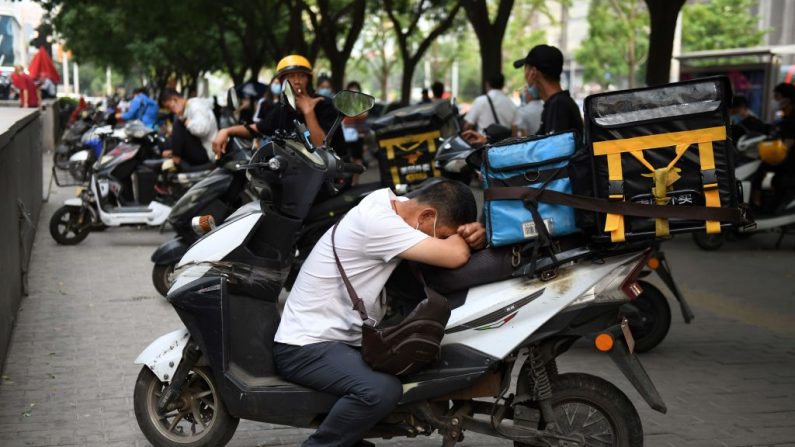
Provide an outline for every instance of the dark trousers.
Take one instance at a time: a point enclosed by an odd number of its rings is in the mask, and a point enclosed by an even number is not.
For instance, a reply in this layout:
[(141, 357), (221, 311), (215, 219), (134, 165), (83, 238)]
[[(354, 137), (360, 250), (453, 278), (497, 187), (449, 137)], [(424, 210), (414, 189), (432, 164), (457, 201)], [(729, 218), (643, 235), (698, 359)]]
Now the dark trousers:
[(360, 352), (351, 346), (338, 342), (326, 342), (300, 346), (275, 343), (273, 350), (275, 362), (280, 374), (287, 380), (306, 387), (340, 396), (316, 432), (303, 443), (303, 447), (333, 446), (344, 447), (353, 445), (360, 441), (368, 430), (392, 411), (402, 397), (402, 384), (395, 376), (374, 371), (363, 360)]

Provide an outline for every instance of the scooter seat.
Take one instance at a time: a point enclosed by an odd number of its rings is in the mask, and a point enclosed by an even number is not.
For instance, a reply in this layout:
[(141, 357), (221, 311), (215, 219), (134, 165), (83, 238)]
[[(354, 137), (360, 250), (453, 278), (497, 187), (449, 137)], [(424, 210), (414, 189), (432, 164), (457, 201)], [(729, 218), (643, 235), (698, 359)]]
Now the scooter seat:
[(353, 186), (337, 195), (329, 199), (312, 206), (305, 220), (309, 222), (345, 213), (358, 203), (362, 196), (381, 188), (381, 183), (366, 183), (368, 184), (357, 185)]
[(183, 173), (197, 173), (203, 171), (210, 171), (215, 167), (215, 163), (209, 162), (204, 164), (192, 166), (180, 166), (179, 171)]
[(468, 289), (475, 286), (503, 280), (510, 278), (516, 268), (512, 264), (513, 251), (511, 246), (506, 247), (488, 248), (472, 253), (469, 262), (458, 269), (449, 269), (427, 265), (422, 265), (421, 269), (427, 285), (442, 294), (448, 294), (452, 292)]
[(156, 171), (160, 171), (162, 165), (165, 160), (166, 159), (147, 159), (142, 161), (142, 164), (146, 167)]

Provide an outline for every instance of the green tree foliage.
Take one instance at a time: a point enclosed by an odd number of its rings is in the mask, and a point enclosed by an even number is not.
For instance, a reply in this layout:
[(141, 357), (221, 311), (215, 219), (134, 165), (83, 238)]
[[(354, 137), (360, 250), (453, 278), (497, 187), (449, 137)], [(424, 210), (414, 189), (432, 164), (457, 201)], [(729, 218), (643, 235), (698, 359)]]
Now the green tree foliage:
[(758, 29), (758, 18), (752, 15), (752, 8), (758, 4), (758, 0), (712, 0), (708, 2), (688, 4), (683, 7), (682, 38), (682, 48), (684, 52), (694, 51), (752, 47), (760, 45), (767, 31)]
[(589, 31), (588, 36), (576, 54), (576, 59), (583, 67), (585, 81), (595, 82), (605, 87), (611, 84), (617, 84), (625, 78), (629, 87), (634, 87), (638, 79), (642, 79), (643, 73), (642, 68), (646, 59), (648, 46), (649, 20), (648, 12), (643, 2), (639, 0), (593, 0), (588, 13)]

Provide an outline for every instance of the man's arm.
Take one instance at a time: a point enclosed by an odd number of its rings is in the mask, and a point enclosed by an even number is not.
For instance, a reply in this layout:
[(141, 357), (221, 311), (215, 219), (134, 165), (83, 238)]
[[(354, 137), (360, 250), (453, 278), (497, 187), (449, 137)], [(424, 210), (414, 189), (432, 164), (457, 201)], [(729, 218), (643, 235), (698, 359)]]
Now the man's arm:
[(140, 96), (135, 98), (131, 102), (129, 109), (121, 115), (121, 120), (128, 121), (136, 117), (141, 105), (142, 101)]
[(452, 269), (463, 266), (469, 260), (470, 254), (470, 248), (466, 241), (460, 236), (456, 234), (445, 239), (441, 239), (429, 237), (420, 242), (408, 249), (397, 256), (402, 259)]
[(28, 107), (29, 101), (29, 94), (27, 89), (23, 89), (22, 88), (21, 93), (23, 99), (22, 106), (24, 107)]

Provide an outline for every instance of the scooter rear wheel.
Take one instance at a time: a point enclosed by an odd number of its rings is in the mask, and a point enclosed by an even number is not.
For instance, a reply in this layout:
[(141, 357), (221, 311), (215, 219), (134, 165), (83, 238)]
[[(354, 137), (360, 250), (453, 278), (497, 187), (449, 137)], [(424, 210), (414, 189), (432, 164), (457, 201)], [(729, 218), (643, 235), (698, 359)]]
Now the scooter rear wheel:
[(664, 294), (656, 286), (644, 281), (638, 281), (643, 291), (633, 302), (623, 305), (622, 309), (626, 315), (635, 340), (635, 352), (643, 353), (652, 350), (664, 340), (670, 328), (672, 319), (670, 306)]
[[(90, 222), (86, 222), (80, 223), (81, 214), (84, 210), (75, 206), (63, 206), (56, 211), (52, 216), (50, 220), (49, 227), (50, 234), (56, 242), (62, 245), (76, 245), (85, 239), (88, 235), (91, 229)], [(83, 217), (90, 219), (90, 216)]]
[[(635, 408), (626, 395), (611, 383), (592, 375), (577, 373), (559, 374), (551, 379), (552, 393), (552, 405), (558, 430), (563, 434), (584, 436), (586, 447), (634, 447), (643, 445), (643, 431), (641, 421)], [(530, 445), (518, 442), (513, 443), (518, 447), (525, 447)], [(543, 420), (539, 429), (543, 429), (545, 425)]]
[(706, 251), (714, 251), (719, 249), (724, 245), (725, 239), (723, 234), (707, 234), (703, 232), (694, 232), (692, 237), (697, 246)]
[(228, 414), (219, 393), (211, 372), (204, 367), (194, 367), (189, 374), (180, 396), (175, 399), (173, 409), (163, 414), (158, 413), (157, 409), (159, 397), (166, 384), (160, 381), (147, 366), (143, 366), (135, 385), (134, 394), (134, 410), (139, 427), (150, 443), (156, 447), (221, 447), (227, 444), (232, 437), (240, 420)]

